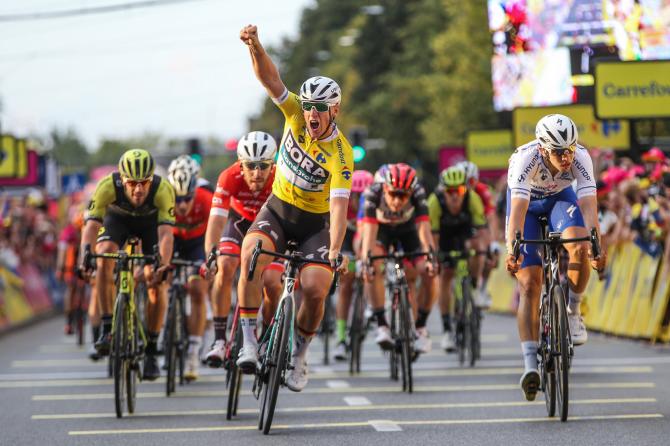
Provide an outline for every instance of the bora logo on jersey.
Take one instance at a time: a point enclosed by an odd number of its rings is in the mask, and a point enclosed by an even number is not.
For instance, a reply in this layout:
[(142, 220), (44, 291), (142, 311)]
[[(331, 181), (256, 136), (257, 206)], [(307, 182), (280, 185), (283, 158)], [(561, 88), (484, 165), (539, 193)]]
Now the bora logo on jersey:
[(325, 159), (321, 153), (317, 155), (316, 159), (310, 157), (297, 143), (290, 130), (284, 140), (284, 150), (282, 150), (278, 166), (288, 178), (294, 177), (292, 181), (298, 187), (309, 190), (322, 190), (324, 185), (327, 181), (329, 174), (319, 163), (319, 155)]

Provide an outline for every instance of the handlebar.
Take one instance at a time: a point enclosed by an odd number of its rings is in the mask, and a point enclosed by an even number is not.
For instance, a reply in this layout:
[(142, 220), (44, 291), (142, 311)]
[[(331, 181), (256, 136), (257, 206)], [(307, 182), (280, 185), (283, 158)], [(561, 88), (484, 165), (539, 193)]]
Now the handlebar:
[[(281, 258), (293, 262), (300, 264), (311, 263), (325, 265), (330, 267), (331, 265), (330, 261), (317, 259), (307, 258), (295, 251), (289, 251), (289, 254), (280, 253), (263, 249), (261, 240), (258, 240), (254, 248), (252, 255), (251, 260), (247, 274), (247, 280), (249, 281), (253, 280), (258, 259), (261, 254), (269, 255), (273, 257)], [(333, 294), (339, 282), (339, 274), (335, 268), (332, 282), (329, 290), (329, 294)], [(337, 268), (342, 264), (343, 257), (340, 253), (337, 260)]]
[(521, 232), (516, 230), (515, 239), (513, 242), (513, 256), (516, 261), (519, 257), (521, 244), (552, 245), (560, 245), (570, 243), (586, 241), (590, 242), (594, 259), (600, 257), (600, 245), (598, 235), (595, 227), (591, 228), (589, 236), (584, 237), (570, 238), (565, 239), (561, 238), (544, 239), (536, 240), (526, 240), (521, 238)]
[[(141, 260), (153, 263), (154, 270), (156, 270), (160, 267), (161, 261), (158, 245), (154, 245), (154, 254), (129, 254), (122, 250), (115, 253), (108, 253), (96, 254), (92, 253), (90, 244), (86, 244), (84, 247), (84, 252), (82, 262), (85, 271), (95, 271), (97, 266), (94, 260), (98, 258), (117, 260), (121, 259), (134, 260)], [(167, 271), (165, 271), (160, 281), (164, 281), (167, 276)]]

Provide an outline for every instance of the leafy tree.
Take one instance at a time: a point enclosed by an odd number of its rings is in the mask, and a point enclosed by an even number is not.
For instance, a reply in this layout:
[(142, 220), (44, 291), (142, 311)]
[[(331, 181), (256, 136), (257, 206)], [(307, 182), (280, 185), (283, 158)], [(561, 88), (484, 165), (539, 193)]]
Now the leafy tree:
[(67, 170), (75, 171), (75, 170), (87, 167), (90, 155), (84, 143), (77, 134), (75, 130), (71, 128), (65, 130), (56, 128), (53, 128), (49, 135), (51, 140), (52, 148), (52, 153), (57, 162)]

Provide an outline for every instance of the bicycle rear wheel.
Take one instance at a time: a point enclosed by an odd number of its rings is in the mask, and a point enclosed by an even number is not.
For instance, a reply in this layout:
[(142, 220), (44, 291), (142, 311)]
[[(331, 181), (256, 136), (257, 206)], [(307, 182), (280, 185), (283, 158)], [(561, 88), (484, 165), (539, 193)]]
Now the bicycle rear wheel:
[(114, 331), (112, 343), (112, 350), (111, 354), (114, 385), (115, 407), (117, 418), (122, 418), (125, 404), (125, 381), (127, 377), (127, 370), (128, 364), (126, 358), (126, 341), (128, 337), (127, 326), (126, 296), (121, 294), (116, 298), (114, 321)]
[(569, 346), (569, 332), (565, 299), (563, 291), (558, 285), (553, 288), (552, 303), (554, 307), (552, 325), (552, 329), (555, 333), (556, 345), (554, 368), (556, 379), (557, 388), (556, 397), (556, 403), (562, 422), (567, 421), (569, 405), (569, 371), (570, 367)]
[(411, 310), (408, 299), (407, 290), (403, 289), (399, 292), (400, 322), (400, 331), (401, 353), (400, 351), (403, 379), (403, 390), (409, 393), (413, 393), (413, 381), (412, 370), (414, 330), (412, 319)]
[(236, 359), (243, 341), (242, 329), (237, 320), (234, 336), (230, 350), (230, 357), (228, 361), (229, 372), (227, 410), (226, 417), (228, 420), (232, 419), (232, 416), (236, 415), (242, 376), (241, 371), (236, 364)]
[(177, 298), (175, 289), (171, 289), (169, 299), (168, 315), (166, 323), (165, 352), (165, 360), (167, 365), (166, 386), (166, 396), (169, 396), (175, 392), (175, 385), (177, 362), (177, 323), (176, 319), (177, 309)]
[(262, 416), (264, 421), (263, 428), (263, 433), (267, 435), (270, 430), (274, 414), (278, 392), (284, 372), (287, 366), (288, 346), (290, 339), (291, 324), (293, 319), (293, 313), (292, 303), (289, 299), (285, 299), (271, 348), (269, 368), (269, 378), (263, 396), (263, 412)]

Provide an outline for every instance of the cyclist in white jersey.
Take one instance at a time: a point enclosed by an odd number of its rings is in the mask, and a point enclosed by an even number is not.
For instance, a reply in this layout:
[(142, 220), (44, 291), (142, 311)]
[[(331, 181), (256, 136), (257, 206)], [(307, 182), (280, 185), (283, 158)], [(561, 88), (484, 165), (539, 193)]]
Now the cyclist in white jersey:
[[(516, 149), (509, 161), (508, 178), (506, 231), (508, 255), (506, 261), (507, 269), (517, 277), (521, 294), (517, 316), (517, 320), (525, 368), (520, 383), (526, 399), (530, 401), (534, 400), (540, 383), (537, 362), (537, 348), (539, 329), (539, 316), (538, 311), (542, 282), (542, 259), (539, 245), (523, 245), (519, 259), (515, 260), (512, 253), (512, 245), (516, 231), (520, 231), (525, 239), (538, 239), (542, 237), (539, 218), (546, 215), (551, 231), (561, 231), (564, 238), (574, 238), (588, 236), (588, 228), (595, 227), (600, 238), (600, 231), (597, 212), (596, 187), (591, 158), (587, 150), (577, 143), (577, 129), (573, 121), (564, 115), (552, 114), (542, 118), (536, 125), (536, 139)], [(568, 272), (569, 296), (569, 322), (573, 343), (578, 346), (586, 342), (587, 333), (579, 311), (580, 297), (588, 282), (590, 247), (587, 242), (564, 244), (569, 256)], [(593, 269), (602, 270), (606, 262), (605, 254), (590, 261)]]

